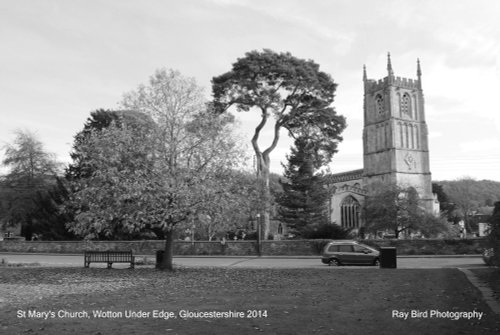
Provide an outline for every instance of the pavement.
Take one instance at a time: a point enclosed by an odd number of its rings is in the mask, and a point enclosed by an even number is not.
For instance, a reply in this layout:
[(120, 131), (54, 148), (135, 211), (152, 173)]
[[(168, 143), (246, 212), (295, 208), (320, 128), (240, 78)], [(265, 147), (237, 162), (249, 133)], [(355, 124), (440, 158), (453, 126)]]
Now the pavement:
[[(264, 256), (260, 257), (256, 256), (175, 256), (173, 260), (175, 266), (198, 267), (202, 266), (215, 267), (256, 268), (331, 268), (321, 263), (319, 256)], [(402, 255), (397, 257), (397, 268), (464, 268), (483, 267), (485, 266), (480, 255), (417, 255), (406, 256)], [(83, 266), (84, 261), (83, 254), (57, 254), (25, 253), (0, 253), (0, 261), (4, 260), (9, 263), (27, 264), (55, 267), (62, 266), (66, 267)], [(136, 261), (141, 261), (146, 260), (146, 264), (154, 264), (155, 260), (155, 255), (136, 255)], [(113, 264), (113, 268), (128, 267), (128, 264)], [(106, 267), (106, 264), (99, 263), (93, 264), (90, 267)], [(341, 268), (373, 268), (364, 266), (340, 267)]]

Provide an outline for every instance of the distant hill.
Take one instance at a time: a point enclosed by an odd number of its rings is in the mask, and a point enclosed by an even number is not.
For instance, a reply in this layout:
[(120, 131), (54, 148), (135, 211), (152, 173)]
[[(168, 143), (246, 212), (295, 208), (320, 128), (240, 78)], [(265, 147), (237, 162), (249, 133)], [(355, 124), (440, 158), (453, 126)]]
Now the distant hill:
[[(492, 206), (496, 201), (500, 201), (500, 182), (488, 180), (472, 180), (470, 184), (470, 189), (471, 199), (476, 202), (480, 206)], [(432, 182), (443, 186), (444, 192), (449, 196), (447, 197), (453, 198), (452, 189), (450, 186), (455, 184), (460, 183), (460, 180), (454, 180), (452, 181), (434, 181)]]

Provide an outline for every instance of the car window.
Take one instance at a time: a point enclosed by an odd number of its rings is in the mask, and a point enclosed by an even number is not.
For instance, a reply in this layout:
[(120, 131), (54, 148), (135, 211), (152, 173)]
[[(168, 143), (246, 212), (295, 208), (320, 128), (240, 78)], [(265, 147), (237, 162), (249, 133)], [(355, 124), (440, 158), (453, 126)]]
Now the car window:
[(329, 252), (338, 252), (338, 245), (331, 245), (328, 249)]
[(362, 246), (356, 245), (352, 246), (354, 247), (354, 251), (357, 252), (370, 252), (370, 249), (366, 248)]
[(339, 252), (352, 252), (352, 246), (350, 245), (339, 245)]

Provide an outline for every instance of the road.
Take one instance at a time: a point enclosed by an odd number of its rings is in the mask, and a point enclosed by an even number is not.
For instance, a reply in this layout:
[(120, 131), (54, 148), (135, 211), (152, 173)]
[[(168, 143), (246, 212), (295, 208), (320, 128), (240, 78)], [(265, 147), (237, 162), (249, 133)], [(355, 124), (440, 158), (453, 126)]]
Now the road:
[[(271, 257), (267, 256), (261, 257), (215, 257), (201, 256), (197, 257), (190, 256), (188, 257), (174, 257), (174, 265), (189, 267), (197, 267), (201, 266), (216, 267), (251, 268), (331, 268), (321, 263), (320, 258), (315, 256), (293, 257)], [(463, 256), (432, 256), (420, 257), (410, 256), (399, 256), (397, 259), (397, 268), (460, 268), (483, 267), (485, 266), (481, 258), (477, 256)], [(32, 264), (36, 263), (42, 266), (70, 267), (79, 266), (83, 266), (83, 254), (77, 255), (41, 254), (0, 253), (0, 261), (4, 260), (9, 263), (17, 263)], [(141, 260), (145, 257), (150, 261), (154, 262), (154, 256), (149, 255), (143, 256), (138, 255), (136, 259)], [(118, 268), (127, 267), (127, 264), (114, 264), (113, 267)], [(91, 267), (106, 267), (106, 264), (91, 264)], [(370, 268), (372, 267), (352, 266), (339, 268)]]

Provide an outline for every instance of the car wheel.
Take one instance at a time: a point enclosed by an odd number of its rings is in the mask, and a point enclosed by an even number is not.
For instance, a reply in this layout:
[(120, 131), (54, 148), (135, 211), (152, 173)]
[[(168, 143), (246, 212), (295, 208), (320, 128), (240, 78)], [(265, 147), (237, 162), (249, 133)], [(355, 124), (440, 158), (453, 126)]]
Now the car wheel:
[(380, 266), (380, 261), (377, 257), (377, 259), (375, 259), (373, 265), (376, 266)]
[(330, 259), (328, 263), (329, 266), (340, 266), (340, 262), (336, 259)]

